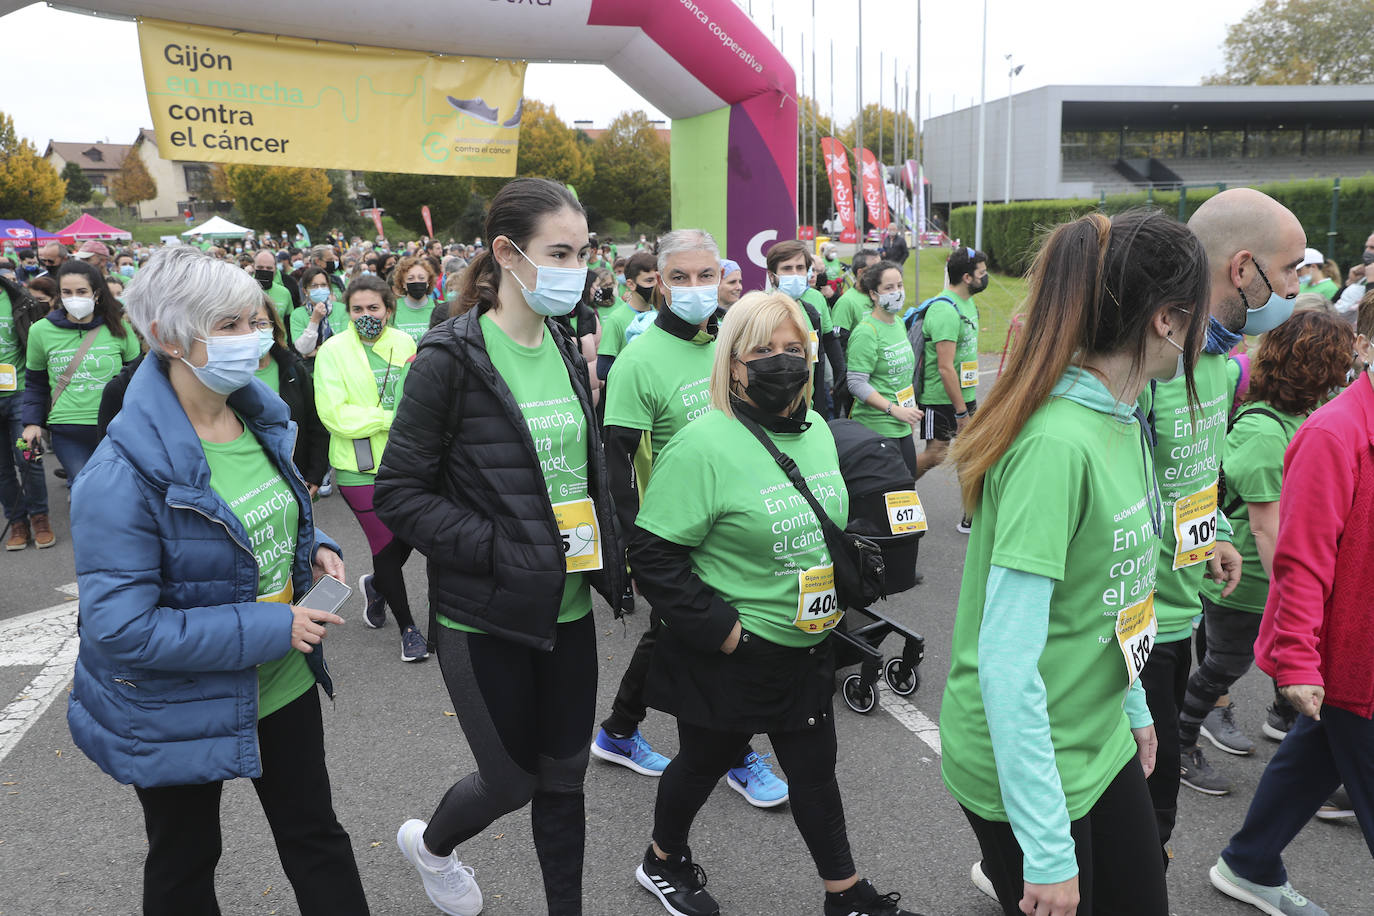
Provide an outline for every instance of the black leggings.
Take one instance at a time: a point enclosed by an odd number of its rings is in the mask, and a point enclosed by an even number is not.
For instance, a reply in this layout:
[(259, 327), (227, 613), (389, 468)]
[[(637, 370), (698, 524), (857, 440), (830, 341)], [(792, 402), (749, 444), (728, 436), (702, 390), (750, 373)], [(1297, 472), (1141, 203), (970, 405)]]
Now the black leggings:
[(1155, 768), (1147, 782), (1156, 814), (1157, 833), (1160, 843), (1160, 859), (1167, 868), (1168, 855), (1166, 846), (1172, 834), (1177, 818), (1181, 753), (1177, 723), (1188, 681), (1191, 658), (1191, 641), (1186, 638), (1155, 645), (1140, 676), (1146, 695), (1148, 707), (1155, 724), (1158, 743)]
[[(842, 802), (835, 774), (837, 742), (833, 713), (828, 713), (817, 725), (806, 730), (768, 733), (778, 760), (788, 780), (791, 813), (823, 880), (843, 881), (856, 873), (849, 845)], [(752, 736), (748, 733), (720, 731), (678, 721), (680, 749), (660, 779), (654, 814), (653, 840), (669, 855), (682, 855), (688, 852), (688, 835), (693, 821), (720, 778), (733, 765)]]
[(373, 584), (385, 600), (400, 628), (404, 629), (414, 625), (414, 619), (408, 603), (408, 597), (404, 577), (404, 566), (413, 551), (412, 546), (398, 539), (394, 539), (373, 557)]
[[(1126, 764), (1087, 814), (1069, 824), (1075, 842), (1080, 899), (1076, 916), (1167, 916), (1169, 911), (1164, 866), (1158, 854), (1159, 844), (1151, 800), (1140, 764), (1134, 758)], [(1006, 916), (1022, 916), (1019, 902), (1024, 894), (1023, 852), (1008, 822), (986, 820), (965, 808), (964, 812), (978, 840), (983, 856), (982, 869), (994, 887)]]
[[(335, 817), (325, 761), (321, 710), (317, 691), (312, 687), (307, 693), (257, 722), (263, 776), (252, 780), (274, 838), (281, 864), (290, 881), (302, 916), (366, 916), (368, 909), (348, 834)], [(144, 813), (148, 847), (144, 871), (143, 916), (217, 916), (220, 912), (215, 895), (214, 872), (222, 851), (220, 824), (221, 781), (203, 784), (135, 789)]]
[(446, 855), (500, 817), (530, 804), (534, 841), (544, 880), (550, 916), (573, 916), (580, 913), (585, 831), (584, 779), (589, 757), (590, 732), (594, 721), (598, 669), (593, 616), (589, 614), (579, 620), (558, 625), (555, 647), (547, 653), (491, 636), (437, 626), (437, 650), (444, 680), (478, 769), (452, 785), (431, 817), (424, 835), (425, 846), (436, 855)]

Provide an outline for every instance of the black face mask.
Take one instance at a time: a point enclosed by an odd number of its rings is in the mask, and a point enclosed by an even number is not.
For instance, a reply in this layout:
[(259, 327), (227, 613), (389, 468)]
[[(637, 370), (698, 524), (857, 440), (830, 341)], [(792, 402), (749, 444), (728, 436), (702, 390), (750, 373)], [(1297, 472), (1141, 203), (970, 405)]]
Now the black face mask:
[(985, 276), (980, 280), (972, 279), (969, 284), (969, 289), (970, 295), (980, 293), (987, 288), (989, 281), (989, 276)]
[(652, 285), (648, 286), (635, 286), (636, 291), (645, 302), (652, 302), (653, 291), (655, 287)]
[(254, 276), (261, 288), (265, 291), (269, 290), (273, 284), (275, 276), (275, 270), (268, 268), (255, 268), (254, 272)]
[(422, 281), (412, 281), (406, 283), (405, 287), (408, 297), (415, 301), (422, 299), (429, 291), (427, 282)]
[(325, 261), (324, 266), (327, 271), (332, 273), (338, 270), (338, 261)]
[(805, 357), (788, 353), (782, 353), (744, 363), (748, 381), (745, 393), (760, 409), (775, 413), (788, 407), (804, 389), (810, 375)]

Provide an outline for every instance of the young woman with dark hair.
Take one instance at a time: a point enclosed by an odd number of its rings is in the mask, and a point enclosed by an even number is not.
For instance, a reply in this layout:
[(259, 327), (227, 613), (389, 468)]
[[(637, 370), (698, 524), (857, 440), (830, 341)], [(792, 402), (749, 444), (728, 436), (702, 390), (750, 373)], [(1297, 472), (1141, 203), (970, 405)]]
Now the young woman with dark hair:
[[(411, 367), (376, 487), (376, 508), (381, 520), (429, 558), (431, 634), (453, 705), (478, 767), (450, 788), (429, 820), (408, 819), (397, 833), (398, 846), (419, 872), (429, 898), (448, 914), (476, 914), (482, 907), (481, 891), (454, 851), (499, 817), (530, 804), (534, 843), (543, 873), (547, 912), (555, 916), (581, 914), (585, 821), (584, 781), (596, 702), (597, 663), (591, 589), (618, 606), (625, 575), (585, 363), (574, 338), (553, 319), (570, 313), (584, 295), (589, 244), (585, 212), (565, 187), (545, 179), (517, 179), (506, 184), (490, 203), (485, 236), (491, 242), (466, 269), (453, 317), (427, 334)], [(536, 909), (528, 899), (515, 909)]]
[(1206, 252), (1188, 229), (1157, 211), (1136, 210), (1109, 218), (1095, 213), (1058, 227), (1048, 237), (1032, 266), (1026, 324), (999, 385), (952, 446), (966, 509), (974, 518), (954, 631), (951, 666), (940, 715), (944, 782), (964, 810), (984, 853), (982, 867), (1008, 916), (1030, 911), (1058, 916), (1098, 913), (1167, 914), (1167, 893), (1152, 804), (1145, 780), (1154, 763), (1156, 736), (1139, 678), (1154, 635), (1153, 593), (1163, 516), (1147, 432), (1135, 404), (1150, 379), (1182, 376), (1195, 399), (1192, 373), (1206, 335), (1208, 287)]

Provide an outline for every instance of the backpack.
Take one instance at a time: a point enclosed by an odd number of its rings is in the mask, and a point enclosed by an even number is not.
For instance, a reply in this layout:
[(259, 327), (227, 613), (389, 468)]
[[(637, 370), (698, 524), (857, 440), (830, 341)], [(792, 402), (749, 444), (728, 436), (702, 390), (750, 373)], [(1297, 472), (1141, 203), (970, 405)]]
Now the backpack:
[(913, 376), (915, 390), (920, 393), (924, 380), (924, 365), (926, 336), (924, 332), (924, 321), (928, 308), (936, 302), (943, 301), (957, 307), (949, 296), (941, 294), (926, 300), (908, 311), (903, 319), (907, 332), (907, 337), (914, 351), (915, 361)]
[[(1219, 466), (1218, 471), (1217, 496), (1217, 504), (1224, 515), (1229, 517), (1245, 502), (1242, 498), (1237, 496), (1228, 502), (1226, 480), (1223, 466)], [(1242, 409), (1233, 415), (1228, 423), (1227, 431), (1228, 435), (1234, 428), (1237, 422), (1244, 416), (1255, 415), (1267, 416), (1283, 427), (1282, 421), (1278, 415), (1272, 411), (1261, 407), (1246, 410)]]

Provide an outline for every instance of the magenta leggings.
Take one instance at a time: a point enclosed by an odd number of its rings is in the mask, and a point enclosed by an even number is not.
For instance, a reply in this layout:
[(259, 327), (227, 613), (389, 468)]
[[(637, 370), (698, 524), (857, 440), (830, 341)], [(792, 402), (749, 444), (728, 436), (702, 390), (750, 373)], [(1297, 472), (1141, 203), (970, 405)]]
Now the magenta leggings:
[(373, 501), (375, 485), (364, 486), (338, 486), (339, 491), (359, 522), (373, 555), (377, 555), (394, 540), (394, 535), (381, 521), (375, 513)]
[(339, 486), (339, 491), (359, 522), (373, 556), (373, 585), (385, 601), (402, 629), (415, 624), (409, 606), (403, 572), (403, 568), (412, 551), (411, 546), (396, 538), (375, 514), (373, 502), (374, 485), (359, 486)]

